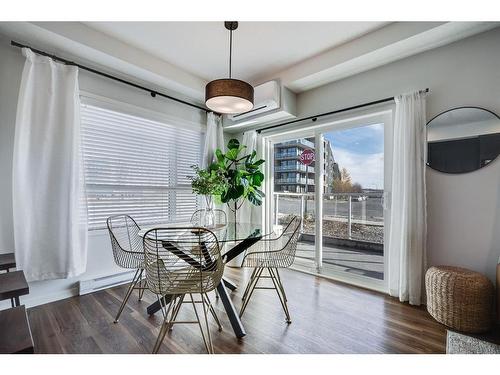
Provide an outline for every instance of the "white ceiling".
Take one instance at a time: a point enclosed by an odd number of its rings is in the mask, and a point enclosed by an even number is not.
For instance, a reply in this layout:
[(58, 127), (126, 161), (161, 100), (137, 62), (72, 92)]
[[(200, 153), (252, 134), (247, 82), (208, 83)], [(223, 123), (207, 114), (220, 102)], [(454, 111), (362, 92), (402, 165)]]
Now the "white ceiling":
[[(233, 77), (254, 83), (265, 77), (283, 70), (316, 55), (336, 47), (385, 26), (389, 22), (240, 22), (239, 27), (233, 34)], [(226, 77), (228, 73), (229, 33), (224, 27), (222, 22), (86, 22), (87, 26), (99, 31), (175, 65), (198, 77), (207, 80)]]

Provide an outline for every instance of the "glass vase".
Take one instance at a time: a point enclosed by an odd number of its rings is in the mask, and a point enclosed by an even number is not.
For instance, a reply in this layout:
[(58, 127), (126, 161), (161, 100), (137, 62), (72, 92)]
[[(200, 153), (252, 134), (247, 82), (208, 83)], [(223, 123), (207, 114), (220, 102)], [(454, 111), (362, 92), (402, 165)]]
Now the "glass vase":
[(206, 202), (206, 206), (204, 211), (201, 216), (201, 223), (200, 223), (203, 227), (210, 228), (214, 228), (216, 224), (215, 211), (214, 213), (213, 202), (213, 197), (209, 195), (205, 195)]

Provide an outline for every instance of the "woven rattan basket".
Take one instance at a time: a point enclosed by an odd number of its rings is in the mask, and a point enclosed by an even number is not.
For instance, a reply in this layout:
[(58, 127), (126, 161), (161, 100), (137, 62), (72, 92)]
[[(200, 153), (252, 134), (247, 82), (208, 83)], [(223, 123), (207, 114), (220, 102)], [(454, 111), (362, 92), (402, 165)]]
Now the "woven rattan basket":
[(453, 329), (464, 332), (477, 333), (486, 331), (491, 328), (493, 320), (494, 287), (491, 281), (484, 275), (460, 267), (438, 266), (429, 268), (425, 276), (427, 299), (427, 310), (437, 321)]

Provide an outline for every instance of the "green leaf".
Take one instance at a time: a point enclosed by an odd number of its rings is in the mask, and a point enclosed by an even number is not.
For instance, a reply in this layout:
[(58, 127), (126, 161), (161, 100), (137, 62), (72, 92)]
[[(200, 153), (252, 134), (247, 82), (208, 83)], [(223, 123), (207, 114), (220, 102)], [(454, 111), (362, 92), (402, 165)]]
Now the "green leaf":
[(221, 199), (222, 203), (227, 203), (229, 202), (231, 198), (229, 194), (229, 190), (222, 193), (224, 194), (221, 194)]
[(225, 158), (225, 157), (221, 150), (220, 149), (216, 149), (215, 154), (218, 161), (219, 162), (223, 162)]
[(256, 192), (253, 192), (249, 194), (247, 198), (251, 204), (255, 205), (256, 206), (260, 206), (262, 203), (262, 199), (260, 195), (255, 193)]
[(253, 165), (258, 167), (259, 166), (265, 162), (265, 160), (261, 159), (253, 163)]
[(208, 169), (211, 171), (217, 171), (220, 167), (221, 166), (217, 163), (212, 163), (210, 164)]
[(252, 180), (253, 184), (257, 186), (261, 186), (262, 183), (264, 179), (264, 176), (262, 172), (258, 171), (252, 175)]
[(226, 158), (233, 161), (237, 160), (238, 155), (239, 151), (239, 149), (237, 148), (232, 148), (234, 149), (230, 149), (226, 154)]
[(236, 139), (230, 139), (227, 146), (228, 150), (239, 149), (240, 145), (240, 142)]
[(235, 200), (239, 199), (244, 193), (244, 186), (242, 185), (235, 185), (237, 186), (233, 186), (228, 189), (227, 193), (230, 199)]

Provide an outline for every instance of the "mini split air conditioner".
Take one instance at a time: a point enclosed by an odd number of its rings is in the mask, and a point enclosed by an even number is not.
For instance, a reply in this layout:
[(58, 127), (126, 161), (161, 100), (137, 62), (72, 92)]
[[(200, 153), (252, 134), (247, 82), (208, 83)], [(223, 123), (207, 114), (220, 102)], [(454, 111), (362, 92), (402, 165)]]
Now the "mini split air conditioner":
[(296, 117), (296, 99), (295, 94), (286, 88), (281, 86), (278, 81), (273, 80), (254, 87), (254, 108), (247, 112), (228, 116), (224, 118), (224, 128), (228, 130), (232, 129), (239, 130), (244, 127), (248, 127), (258, 125), (284, 120)]

